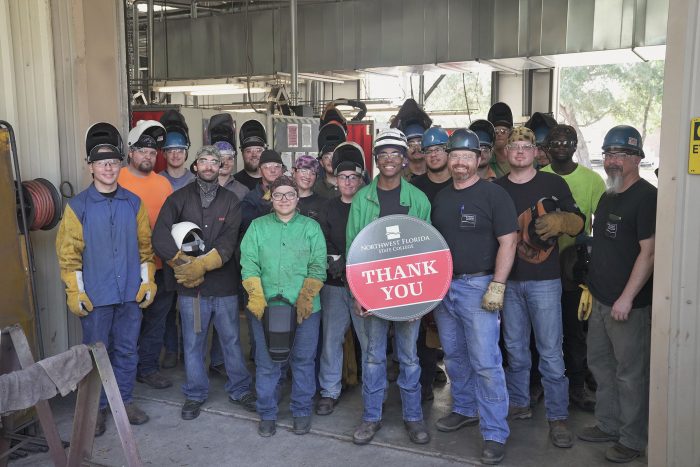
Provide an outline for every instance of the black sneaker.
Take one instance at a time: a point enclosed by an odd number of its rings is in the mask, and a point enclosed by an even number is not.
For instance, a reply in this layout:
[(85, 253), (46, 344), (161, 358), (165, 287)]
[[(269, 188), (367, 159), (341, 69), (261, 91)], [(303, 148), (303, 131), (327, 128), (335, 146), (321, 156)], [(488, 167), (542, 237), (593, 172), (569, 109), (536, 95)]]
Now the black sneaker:
[(304, 416), (300, 417), (293, 417), (293, 428), (292, 430), (294, 434), (301, 435), (305, 434), (309, 432), (311, 427), (311, 416)]
[(626, 447), (618, 442), (611, 447), (606, 450), (605, 456), (608, 461), (616, 463), (627, 463), (642, 455), (642, 451)]
[(200, 401), (192, 400), (187, 399), (183, 405), (181, 412), (181, 416), (183, 420), (192, 420), (198, 417), (200, 414), (201, 407), (204, 403), (204, 401)]
[(360, 445), (368, 444), (373, 438), (377, 432), (381, 427), (381, 421), (375, 422), (363, 421), (358, 427), (353, 434), (353, 443)]
[(488, 440), (484, 442), (484, 446), (482, 451), (481, 462), (488, 465), (495, 465), (500, 463), (504, 459), (505, 453), (505, 444), (494, 441)]
[(258, 428), (258, 434), (263, 437), (269, 437), (273, 436), (276, 432), (276, 420), (260, 420)]
[(239, 399), (233, 399), (233, 397), (229, 396), (229, 401), (234, 404), (240, 405), (246, 410), (250, 412), (256, 412), (256, 398), (251, 392), (247, 392)]
[(439, 419), (436, 423), (436, 428), (442, 432), (454, 432), (465, 426), (472, 426), (478, 424), (479, 420), (479, 416), (470, 417), (458, 413), (452, 412), (450, 414)]

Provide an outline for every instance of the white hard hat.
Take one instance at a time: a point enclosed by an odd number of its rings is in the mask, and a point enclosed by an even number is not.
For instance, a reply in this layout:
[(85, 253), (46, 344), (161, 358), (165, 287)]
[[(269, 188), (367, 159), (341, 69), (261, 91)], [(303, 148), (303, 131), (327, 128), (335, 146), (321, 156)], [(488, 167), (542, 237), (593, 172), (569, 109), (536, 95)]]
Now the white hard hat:
[(128, 135), (127, 143), (130, 148), (135, 145), (144, 134), (151, 136), (156, 141), (157, 148), (161, 148), (165, 142), (166, 131), (164, 127), (160, 122), (153, 120), (139, 120), (135, 127), (131, 129)]
[(203, 235), (201, 230), (195, 223), (186, 221), (173, 224), (171, 231), (171, 234), (178, 248), (179, 249), (184, 252), (202, 252), (205, 247), (202, 237)]
[(391, 146), (401, 148), (405, 153), (408, 149), (407, 139), (404, 133), (398, 129), (394, 128), (390, 128), (379, 132), (374, 142), (373, 152), (376, 154), (379, 149), (386, 146)]

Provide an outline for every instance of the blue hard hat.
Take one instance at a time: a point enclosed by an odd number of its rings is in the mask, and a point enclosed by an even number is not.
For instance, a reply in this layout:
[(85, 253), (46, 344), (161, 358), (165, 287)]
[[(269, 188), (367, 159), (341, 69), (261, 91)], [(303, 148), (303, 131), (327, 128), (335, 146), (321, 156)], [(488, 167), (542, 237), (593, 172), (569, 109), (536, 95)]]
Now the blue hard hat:
[(175, 131), (171, 131), (166, 134), (165, 143), (162, 149), (178, 148), (183, 149), (187, 149), (188, 147), (187, 141), (186, 137), (182, 134)]
[(404, 133), (407, 140), (415, 138), (422, 138), (425, 131), (425, 129), (422, 125), (415, 123), (406, 126)]
[(641, 158), (645, 157), (643, 150), (643, 142), (640, 133), (634, 127), (626, 125), (618, 125), (609, 130), (607, 134), (605, 135), (602, 150), (605, 152), (613, 148), (618, 148), (630, 150), (636, 152)]
[(449, 137), (446, 147), (448, 153), (454, 150), (469, 150), (480, 154), (480, 142), (476, 133), (469, 129), (465, 128), (461, 128), (454, 131)]
[(484, 146), (493, 147), (495, 139), (495, 130), (493, 125), (490, 121), (481, 119), (479, 120), (475, 120), (469, 127), (477, 136), (481, 145)]
[(433, 126), (424, 132), (422, 139), (422, 149), (424, 150), (429, 147), (439, 145), (443, 145), (447, 144), (449, 136), (445, 129), (438, 127)]

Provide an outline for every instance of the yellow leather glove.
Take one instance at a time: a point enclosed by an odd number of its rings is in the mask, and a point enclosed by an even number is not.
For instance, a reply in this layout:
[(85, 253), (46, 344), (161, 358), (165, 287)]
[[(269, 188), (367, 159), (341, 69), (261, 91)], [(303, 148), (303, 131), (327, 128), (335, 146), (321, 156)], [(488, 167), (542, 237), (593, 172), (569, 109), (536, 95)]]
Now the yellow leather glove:
[(577, 315), (579, 321), (583, 321), (588, 320), (592, 310), (592, 296), (587, 286), (585, 285), (578, 285), (582, 289), (582, 293), (579, 305)]
[(62, 280), (66, 285), (67, 304), (71, 312), (78, 317), (83, 317), (87, 316), (89, 312), (93, 310), (93, 305), (84, 290), (84, 286), (82, 276), (82, 271), (76, 271), (74, 272), (69, 272), (61, 273)]
[(562, 234), (567, 234), (571, 236), (576, 236), (582, 230), (584, 223), (583, 219), (575, 213), (567, 212), (550, 212), (536, 219), (535, 224), (535, 230), (542, 240), (546, 240), (552, 237), (556, 237)]
[(155, 283), (155, 264), (151, 262), (141, 263), (141, 284), (136, 296), (136, 301), (139, 305), (140, 308), (147, 308), (153, 301), (157, 291), (157, 287)]
[(488, 286), (486, 291), (483, 296), (481, 305), (484, 310), (491, 311), (497, 311), (503, 308), (505, 288), (506, 288), (505, 284), (494, 281), (491, 281)]
[(177, 266), (188, 263), (194, 260), (195, 257), (190, 256), (179, 250), (176, 255), (171, 259), (166, 262), (173, 270)]
[(313, 310), (313, 300), (320, 291), (323, 286), (323, 282), (314, 278), (306, 278), (303, 284), (295, 305), (297, 312), (297, 324), (302, 324), (303, 320), (309, 317)]
[(212, 270), (222, 267), (222, 260), (216, 249), (212, 249), (206, 254), (195, 258), (190, 262), (174, 267), (174, 271), (177, 282), (187, 287), (192, 288), (202, 283), (205, 273)]
[(242, 284), (248, 295), (248, 300), (247, 307), (254, 316), (259, 320), (262, 318), (266, 306), (267, 306), (260, 277), (250, 277), (242, 281)]

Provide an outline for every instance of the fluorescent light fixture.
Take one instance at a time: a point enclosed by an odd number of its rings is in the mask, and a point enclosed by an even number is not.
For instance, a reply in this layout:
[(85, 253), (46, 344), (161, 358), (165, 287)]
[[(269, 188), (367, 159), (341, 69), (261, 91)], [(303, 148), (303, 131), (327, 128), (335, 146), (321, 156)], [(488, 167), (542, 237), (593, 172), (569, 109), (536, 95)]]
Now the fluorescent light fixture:
[[(298, 73), (298, 79), (326, 82), (337, 84), (342, 84), (346, 81), (330, 76), (321, 74), (307, 73)], [(286, 72), (277, 72), (277, 75), (282, 76), (286, 78), (291, 78), (291, 74)]]
[(256, 111), (265, 112), (266, 112), (266, 109), (260, 108), (256, 109), (246, 108), (241, 108), (239, 109), (225, 110), (226, 112), (233, 113), (255, 113)]
[[(192, 91), (186, 93), (193, 96), (224, 95), (230, 95), (247, 94), (249, 90), (245, 87), (229, 87), (231, 88), (213, 89), (200, 89)], [(255, 87), (250, 87), (250, 94), (257, 93), (265, 93), (268, 89)]]
[[(165, 11), (174, 10), (178, 8), (171, 6), (166, 6), (155, 4), (154, 5), (154, 12), (159, 12), (165, 10)], [(141, 13), (147, 13), (148, 11), (148, 5), (145, 3), (141, 3), (137, 4), (138, 11)]]
[(218, 84), (201, 84), (181, 85), (163, 86), (155, 88), (158, 92), (169, 93), (187, 92), (204, 91), (224, 91), (244, 88), (245, 87), (238, 83), (220, 83)]

